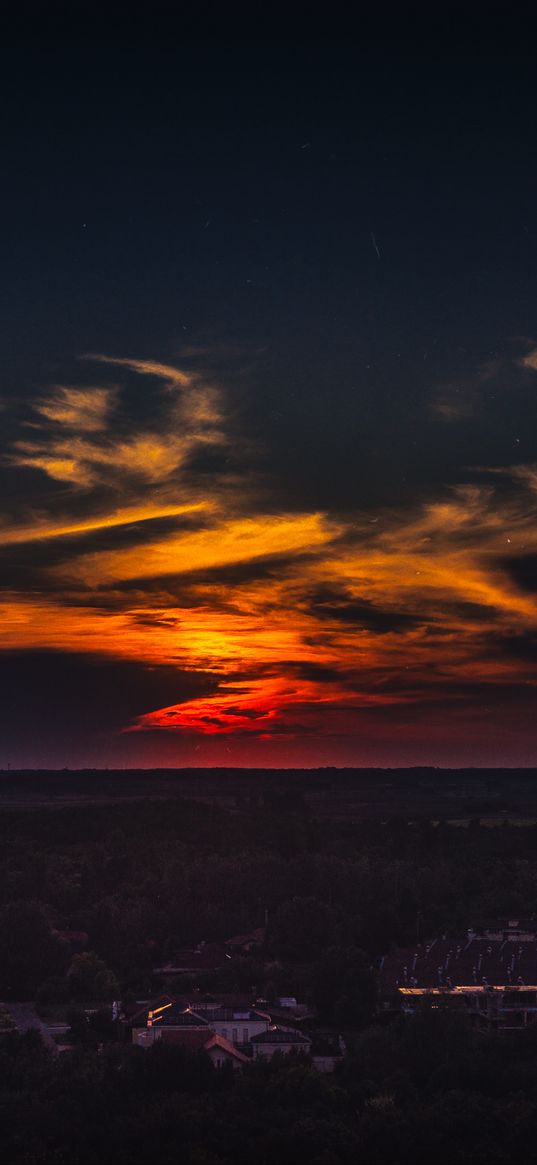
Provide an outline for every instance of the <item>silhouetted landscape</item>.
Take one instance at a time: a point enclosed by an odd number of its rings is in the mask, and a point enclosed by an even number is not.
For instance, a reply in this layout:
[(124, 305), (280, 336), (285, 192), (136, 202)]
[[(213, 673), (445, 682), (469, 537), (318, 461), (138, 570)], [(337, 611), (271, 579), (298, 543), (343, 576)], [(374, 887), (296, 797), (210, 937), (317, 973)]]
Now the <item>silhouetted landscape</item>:
[(266, 769), (222, 768), (147, 769), (15, 770), (0, 771), (0, 805), (8, 806), (96, 803), (118, 800), (148, 798), (153, 800), (184, 797), (236, 811), (270, 796), (281, 796), (288, 805), (298, 802), (318, 817), (351, 822), (382, 820), (402, 812), (409, 819), (414, 815), (464, 820), (476, 814), (483, 815), (493, 823), (496, 818), (512, 820), (525, 819), (537, 813), (537, 769), (491, 768), (453, 769), (427, 767), (382, 769), (370, 768)]
[[(532, 1132), (537, 1123), (537, 1031), (530, 1003), (521, 1030), (484, 1031), (476, 1015), (447, 1007), (455, 989), (442, 979), (442, 1008), (437, 1003), (410, 1014), (398, 988), (385, 981), (389, 960), (437, 942), (455, 950), (458, 935), (489, 933), (492, 919), (533, 930), (537, 881), (536, 774), (529, 770), (225, 771), (39, 772), (3, 773), (0, 779), (0, 889), (1, 1107), (4, 1153), (12, 1161), (139, 1162), (293, 1161), (530, 1161)], [(268, 1037), (280, 1041), (274, 1055), (263, 1054)], [(246, 1041), (240, 1034), (240, 1023), (250, 1025)]]

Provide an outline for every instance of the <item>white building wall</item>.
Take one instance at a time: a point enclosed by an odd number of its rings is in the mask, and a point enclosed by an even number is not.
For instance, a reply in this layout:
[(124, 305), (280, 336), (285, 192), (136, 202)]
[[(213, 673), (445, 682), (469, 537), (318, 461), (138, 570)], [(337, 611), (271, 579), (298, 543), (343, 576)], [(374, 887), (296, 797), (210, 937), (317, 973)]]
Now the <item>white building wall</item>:
[[(225, 1021), (210, 1021), (210, 1027), (216, 1034), (220, 1035), (234, 1043), (240, 1044), (247, 1042), (254, 1036), (266, 1031), (269, 1026), (269, 1021), (261, 1019), (253, 1021), (232, 1019)], [(237, 1039), (232, 1033), (237, 1032)]]

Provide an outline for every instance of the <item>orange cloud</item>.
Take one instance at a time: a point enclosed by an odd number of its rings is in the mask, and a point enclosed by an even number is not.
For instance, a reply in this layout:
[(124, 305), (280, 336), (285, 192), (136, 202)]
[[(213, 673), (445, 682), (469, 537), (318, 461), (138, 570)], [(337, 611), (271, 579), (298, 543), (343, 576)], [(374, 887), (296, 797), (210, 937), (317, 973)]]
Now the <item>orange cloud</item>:
[(190, 386), (195, 377), (175, 367), (157, 361), (137, 359), (112, 357), (102, 354), (88, 353), (82, 358), (114, 366), (123, 367), (135, 373), (154, 376), (163, 380), (171, 387), (180, 386)]
[(537, 347), (533, 347), (526, 355), (519, 360), (520, 367), (531, 369), (529, 370), (537, 371)]
[[(219, 735), (337, 734), (357, 732), (360, 716), (395, 707), (428, 709), (440, 693), (444, 704), (464, 704), (464, 693), (473, 686), (535, 684), (532, 655), (515, 657), (502, 647), (537, 631), (537, 604), (533, 594), (518, 587), (508, 564), (518, 556), (537, 554), (537, 468), (531, 464), (489, 473), (486, 486), (460, 485), (432, 503), (378, 513), (374, 522), (365, 514), (270, 512), (259, 479), (205, 473), (197, 485), (192, 458), (201, 447), (229, 444), (221, 393), (200, 378), (159, 362), (94, 357), (163, 383), (162, 410), (148, 425), (124, 417), (119, 431), (115, 409), (121, 402), (120, 390), (59, 388), (35, 403), (35, 432), (14, 444), (10, 463), (43, 471), (66, 486), (60, 504), (3, 521), (2, 546), (42, 543), (57, 555), (49, 561), (43, 551), (26, 589), (6, 596), (0, 614), (4, 649), (53, 648), (57, 650), (98, 653), (211, 674), (219, 683), (216, 693), (162, 709), (149, 709), (133, 727)], [(158, 521), (182, 520), (164, 534)], [(138, 526), (136, 546), (122, 527)], [(117, 542), (100, 537), (117, 530)]]
[(201, 379), (170, 366), (150, 361), (123, 359), (96, 355), (86, 358), (122, 367), (141, 376), (156, 376), (178, 392), (161, 407), (155, 409), (155, 420), (150, 424), (130, 426), (123, 417), (122, 423), (126, 430), (120, 432), (112, 414), (113, 407), (120, 404), (119, 390), (102, 387), (82, 388), (58, 387), (47, 397), (34, 401), (33, 410), (39, 419), (29, 425), (39, 433), (34, 438), (17, 440), (7, 458), (8, 465), (43, 471), (49, 478), (86, 490), (102, 485), (123, 490), (125, 473), (143, 483), (162, 483), (182, 475), (192, 457), (200, 447), (225, 445), (227, 438), (224, 431), (221, 395), (218, 390)]
[(24, 544), (38, 541), (58, 539), (143, 523), (202, 512), (210, 512), (213, 507), (209, 501), (195, 501), (181, 505), (175, 504), (161, 504), (149, 501), (144, 505), (134, 505), (110, 510), (101, 514), (95, 514), (85, 519), (74, 520), (67, 517), (61, 520), (53, 519), (46, 515), (35, 515), (32, 522), (0, 527), (0, 538), (3, 545)]
[(67, 567), (56, 568), (54, 573), (59, 577), (91, 587), (138, 579), (145, 579), (205, 570), (224, 565), (248, 562), (276, 555), (309, 553), (313, 549), (331, 542), (342, 529), (319, 514), (291, 516), (261, 516), (253, 518), (238, 518), (197, 532), (172, 535), (131, 550), (116, 550), (84, 555)]
[(75, 430), (89, 432), (99, 431), (105, 427), (116, 396), (115, 389), (96, 387), (80, 389), (60, 386), (49, 398), (34, 405), (35, 411), (48, 420)]

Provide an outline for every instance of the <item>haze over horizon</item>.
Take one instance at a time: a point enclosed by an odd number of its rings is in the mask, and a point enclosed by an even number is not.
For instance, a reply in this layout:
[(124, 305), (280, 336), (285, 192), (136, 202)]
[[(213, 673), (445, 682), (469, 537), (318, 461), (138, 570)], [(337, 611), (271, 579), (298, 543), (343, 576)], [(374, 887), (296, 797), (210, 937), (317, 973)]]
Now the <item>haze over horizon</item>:
[(122, 52), (115, 37), (8, 43), (3, 73), (7, 111), (2, 269), (5, 333), (1, 383), (1, 638), (0, 767), (281, 767), (532, 766), (537, 764), (537, 167), (534, 64), (529, 51), (498, 55), (498, 40), (447, 39), (431, 26), (426, 50), (408, 40), (383, 42), (370, 31), (355, 42), (206, 42), (164, 34), (156, 41), (135, 35)]

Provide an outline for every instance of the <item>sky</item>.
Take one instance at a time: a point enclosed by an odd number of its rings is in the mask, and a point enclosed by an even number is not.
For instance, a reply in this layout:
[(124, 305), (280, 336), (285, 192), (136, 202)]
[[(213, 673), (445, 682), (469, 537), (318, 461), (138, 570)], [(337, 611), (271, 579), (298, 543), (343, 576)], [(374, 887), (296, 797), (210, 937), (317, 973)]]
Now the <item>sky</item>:
[(0, 417), (0, 767), (537, 765), (537, 81), (527, 33), (506, 6), (488, 7), (486, 21), (440, 5), (433, 22), (368, 23), (352, 35), (295, 35), (285, 28), (191, 28), (168, 6), (115, 22), (85, 4), (74, 22), (60, 8), (3, 28)]

